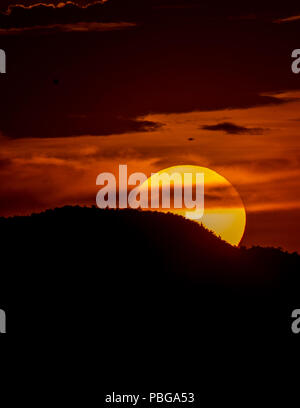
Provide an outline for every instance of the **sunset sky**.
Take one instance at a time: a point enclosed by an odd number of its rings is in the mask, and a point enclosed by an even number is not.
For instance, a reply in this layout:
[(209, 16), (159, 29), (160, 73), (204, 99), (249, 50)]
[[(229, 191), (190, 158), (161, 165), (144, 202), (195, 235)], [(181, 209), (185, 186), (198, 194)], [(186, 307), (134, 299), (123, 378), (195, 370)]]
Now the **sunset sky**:
[(55, 1), (33, 6), (36, 2), (23, 0), (23, 6), (6, 7), (16, 2), (1, 1), (0, 46), (7, 53), (7, 74), (0, 76), (0, 216), (26, 214), (67, 204), (95, 205), (97, 175), (102, 172), (118, 173), (118, 164), (128, 164), (128, 172), (141, 171), (148, 175), (167, 167), (186, 164), (207, 167), (226, 177), (239, 193), (247, 211), (247, 225), (242, 244), (280, 246), (290, 251), (300, 251), (299, 231), (300, 227), (300, 76), (291, 72), (291, 52), (300, 46), (300, 2), (288, 1), (279, 3), (254, 1), (224, 2), (224, 6), (215, 6), (212, 1), (188, 0), (111, 0), (88, 5), (89, 1), (67, 2)]

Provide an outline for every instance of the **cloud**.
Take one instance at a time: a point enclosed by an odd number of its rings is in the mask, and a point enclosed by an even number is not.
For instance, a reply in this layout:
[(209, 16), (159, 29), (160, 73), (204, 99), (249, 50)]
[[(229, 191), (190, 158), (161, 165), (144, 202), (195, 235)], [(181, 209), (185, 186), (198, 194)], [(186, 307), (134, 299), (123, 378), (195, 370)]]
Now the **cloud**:
[[(12, 33), (1, 38), (2, 46), (7, 48), (9, 73), (1, 82), (1, 91), (6, 98), (2, 108), (0, 130), (7, 138), (53, 138), (76, 135), (105, 135), (155, 130), (159, 125), (152, 123), (143, 123), (137, 120), (151, 114), (183, 113), (197, 111), (216, 111), (226, 109), (243, 109), (255, 106), (280, 104), (288, 102), (274, 94), (280, 90), (292, 89), (300, 84), (297, 77), (287, 74), (286, 44), (295, 40), (287, 30), (288, 25), (284, 26), (253, 21), (245, 31), (239, 29), (239, 22), (232, 22), (218, 14), (218, 21), (206, 18), (202, 7), (156, 9), (155, 4), (168, 4), (185, 5), (187, 1), (149, 0), (110, 0), (82, 7), (73, 3), (64, 3), (59, 6), (40, 4), (29, 6), (15, 6), (10, 8), (8, 13), (0, 15), (0, 26), (3, 33)], [(259, 37), (262, 53), (258, 51), (254, 37)], [(18, 34), (24, 41), (16, 41), (13, 34)], [(271, 36), (277, 50), (269, 46)], [(222, 12), (232, 15), (233, 9), (228, 10), (224, 8)], [(225, 65), (216, 71), (221, 61), (226, 61)], [(35, 33), (28, 42), (27, 33)], [(189, 2), (200, 5), (200, 0)], [(208, 8), (212, 14), (216, 9)]]
[(60, 9), (66, 6), (75, 6), (84, 9), (96, 4), (104, 4), (104, 3), (109, 0), (99, 0), (91, 1), (87, 0), (86, 3), (88, 4), (81, 4), (80, 5), (78, 1), (72, 1), (69, 0), (65, 1), (56, 1), (56, 4), (53, 3), (39, 2), (30, 4), (28, 5), (20, 3), (16, 3), (8, 6), (7, 10), (5, 14), (9, 15), (13, 13), (16, 8), (18, 8), (28, 10), (34, 9), (37, 7), (41, 6), (48, 7), (54, 9)]
[(151, 121), (135, 119), (115, 117), (110, 116), (104, 117), (99, 121), (96, 117), (92, 116), (73, 118), (66, 119), (62, 111), (57, 118), (55, 124), (50, 125), (47, 121), (41, 122), (39, 127), (36, 127), (36, 123), (30, 124), (30, 121), (27, 122), (27, 126), (22, 133), (17, 133), (11, 138), (54, 138), (80, 136), (107, 136), (125, 133), (140, 132), (152, 132), (157, 130), (164, 126), (163, 124)]
[(51, 4), (39, 3), (27, 6), (20, 4), (13, 5), (8, 8), (7, 12), (0, 14), (0, 25), (2, 29), (25, 28), (47, 26), (58, 26), (74, 24), (81, 22), (101, 22), (106, 23), (112, 21), (105, 12), (104, 6), (107, 1), (98, 1), (85, 5), (78, 5), (70, 1), (58, 3), (57, 5)]
[(273, 23), (277, 23), (278, 24), (282, 23), (291, 22), (295, 21), (300, 20), (300, 15), (296, 15), (294, 16), (287, 17), (285, 18), (281, 18), (273, 20)]
[(0, 35), (16, 35), (26, 33), (38, 33), (39, 35), (59, 32), (99, 32), (106, 31), (121, 30), (135, 27), (136, 25), (133, 23), (119, 22), (116, 23), (112, 22), (108, 23), (88, 22), (77, 22), (79, 23), (67, 24), (54, 24), (43, 26), (39, 25), (31, 27), (15, 28), (0, 29)]
[(249, 128), (242, 126), (240, 126), (230, 122), (224, 122), (214, 125), (206, 125), (201, 127), (201, 129), (212, 131), (222, 131), (228, 134), (234, 134), (238, 135), (247, 134), (256, 135), (261, 134), (267, 129), (259, 128)]

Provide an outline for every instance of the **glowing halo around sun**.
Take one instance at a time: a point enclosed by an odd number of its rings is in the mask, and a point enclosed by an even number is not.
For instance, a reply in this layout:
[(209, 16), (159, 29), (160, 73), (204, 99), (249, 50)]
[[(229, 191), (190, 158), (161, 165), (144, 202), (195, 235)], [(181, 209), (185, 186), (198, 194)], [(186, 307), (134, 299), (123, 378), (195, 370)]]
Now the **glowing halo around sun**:
[(140, 189), (150, 188), (151, 184), (156, 184), (157, 176), (163, 173), (167, 173), (170, 177), (175, 174), (181, 174), (183, 180), (184, 173), (191, 173), (196, 180), (196, 173), (204, 173), (204, 212), (202, 217), (193, 216), (192, 212), (197, 210), (188, 210), (185, 208), (174, 208), (166, 209), (161, 207), (153, 209), (148, 207), (148, 210), (167, 212), (177, 214), (189, 219), (192, 219), (212, 231), (218, 236), (232, 245), (238, 245), (242, 238), (245, 230), (246, 222), (246, 213), (244, 205), (239, 194), (229, 181), (214, 171), (204, 167), (187, 165), (188, 166), (175, 166), (164, 169), (154, 174), (141, 184)]

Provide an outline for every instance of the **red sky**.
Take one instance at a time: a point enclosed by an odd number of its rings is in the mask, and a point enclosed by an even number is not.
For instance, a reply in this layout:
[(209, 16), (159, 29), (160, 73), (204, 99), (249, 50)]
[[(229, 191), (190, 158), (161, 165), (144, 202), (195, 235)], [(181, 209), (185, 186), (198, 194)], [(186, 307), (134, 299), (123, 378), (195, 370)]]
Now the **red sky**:
[(100, 5), (85, 9), (72, 5), (48, 8), (41, 6), (28, 9), (13, 9), (10, 15), (0, 17), (0, 48), (5, 49), (8, 57), (7, 75), (0, 77), (1, 101), (0, 144), (0, 215), (29, 214), (33, 211), (68, 204), (95, 204), (96, 176), (103, 171), (117, 172), (118, 164), (128, 164), (130, 171), (143, 171), (146, 175), (172, 165), (191, 164), (209, 167), (227, 178), (240, 193), (247, 211), (247, 227), (243, 243), (247, 245), (272, 245), (300, 251), (298, 232), (300, 225), (300, 147), (299, 143), (300, 121), (300, 76), (291, 73), (291, 53), (298, 45), (300, 21), (291, 19), (283, 23), (274, 22), (300, 13), (300, 7), (294, 2), (272, 8), (251, 2), (236, 6), (230, 1), (227, 8), (212, 9), (208, 2), (192, 1), (150, 1), (146, 2), (109, 0), (105, 9)]

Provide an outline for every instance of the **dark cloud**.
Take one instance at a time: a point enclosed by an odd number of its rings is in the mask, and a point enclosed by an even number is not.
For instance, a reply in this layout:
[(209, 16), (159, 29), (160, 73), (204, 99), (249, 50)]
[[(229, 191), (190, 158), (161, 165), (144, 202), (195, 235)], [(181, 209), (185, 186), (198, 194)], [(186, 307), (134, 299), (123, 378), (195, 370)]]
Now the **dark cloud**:
[[(155, 129), (158, 125), (138, 120), (152, 113), (174, 113), (219, 110), (277, 104), (287, 102), (274, 95), (279, 90), (300, 88), (299, 78), (291, 73), (289, 57), (300, 31), (288, 24), (275, 24), (259, 20), (243, 21), (227, 19), (232, 14), (247, 15), (249, 4), (240, 3), (236, 9), (229, 3), (216, 9), (211, 3), (202, 1), (134, 0), (110, 0), (103, 4), (94, 4), (84, 8), (73, 3), (62, 6), (11, 7), (9, 14), (0, 17), (1, 30), (21, 30), (20, 35), (1, 35), (1, 46), (7, 53), (7, 75), (0, 78), (2, 100), (0, 101), (1, 111), (0, 131), (8, 138), (35, 137), (61, 137), (73, 135), (105, 135)], [(125, 23), (135, 24), (135, 29), (100, 31), (108, 25)], [(297, 15), (296, 7), (289, 11), (285, 5), (283, 9), (291, 15)], [(51, 35), (40, 35), (42, 26), (45, 34), (51, 31)], [(274, 4), (274, 18), (279, 13)], [(28, 36), (28, 30), (35, 34)], [(260, 37), (260, 47), (256, 46)]]
[(235, 134), (240, 135), (245, 134), (256, 135), (261, 134), (267, 129), (259, 128), (249, 128), (242, 126), (240, 126), (230, 122), (224, 122), (214, 125), (206, 125), (201, 127), (201, 129), (212, 131), (222, 131), (228, 134)]
[(206, 185), (205, 188), (205, 200), (207, 208), (216, 206), (220, 205), (221, 202), (224, 207), (226, 207), (235, 206), (237, 202), (237, 197), (234, 192), (233, 188), (231, 185), (227, 185), (219, 186), (220, 187)]
[(38, 26), (48, 26), (60, 24), (68, 24), (82, 22), (88, 22), (101, 21), (103, 3), (101, 1), (85, 6), (80, 6), (70, 1), (57, 4), (59, 5), (39, 3), (27, 6), (20, 4), (13, 5), (9, 7), (6, 13), (0, 14), (0, 24), (2, 29), (31, 27)]
[(79, 23), (63, 24), (55, 24), (43, 26), (41, 25), (37, 25), (32, 27), (12, 28), (0, 28), (0, 35), (7, 35), (32, 34), (32, 33), (41, 35), (44, 34), (49, 34), (59, 32), (97, 32), (117, 30), (121, 30), (135, 27), (135, 24), (131, 23), (120, 22), (116, 23), (111, 22), (107, 23), (95, 22), (77, 22)]
[(300, 8), (297, 2), (291, 1), (276, 5), (272, 3), (271, 13), (270, 7), (267, 3), (256, 0), (249, 2), (238, 2), (234, 0), (230, 0), (223, 4), (218, 4), (217, 8), (214, 4), (207, 0), (149, 0), (145, 1), (135, 0), (103, 0), (95, 1), (81, 0), (73, 1), (45, 0), (41, 2), (26, 0), (17, 3), (4, 0), (2, 6), (9, 5), (8, 10), (2, 16), (0, 20), (2, 28), (13, 27), (56, 24), (58, 23), (68, 23), (82, 21), (107, 21), (113, 18), (117, 21), (124, 18), (131, 20), (146, 21), (149, 16), (173, 16), (190, 17), (192, 13), (196, 13), (197, 17), (210, 18), (228, 17), (253, 16), (256, 18), (259, 16), (273, 16), (273, 20), (277, 21), (289, 21), (297, 18), (297, 9), (300, 13)]
[[(149, 132), (154, 131), (162, 127), (163, 123), (157, 123), (152, 121), (138, 120), (108, 116), (99, 121), (94, 115), (87, 115), (84, 117), (72, 117), (66, 118), (61, 111), (56, 117), (54, 123), (50, 124), (46, 121), (37, 127), (30, 123), (31, 117), (24, 118), (27, 125), (22, 132), (18, 134), (17, 138), (50, 138), (80, 136), (90, 135), (93, 136), (106, 136), (114, 134), (118, 134), (136, 132)], [(16, 133), (17, 131), (17, 124), (16, 126)]]
[(151, 10), (155, 1), (149, 1), (145, 3), (134, 0), (101, 0), (83, 3), (74, 1), (52, 2), (40, 2), (25, 4), (21, 3), (10, 5), (6, 12), (0, 14), (0, 25), (2, 29), (17, 28), (26, 28), (37, 26), (48, 26), (70, 24), (75, 24), (81, 22), (91, 23), (92, 22), (123, 22), (124, 20), (132, 22), (137, 20), (142, 21), (147, 15), (147, 11)]
[(274, 23), (281, 23), (292, 22), (300, 20), (300, 15), (295, 15), (297, 16), (292, 16), (284, 18), (282, 18), (274, 20)]

